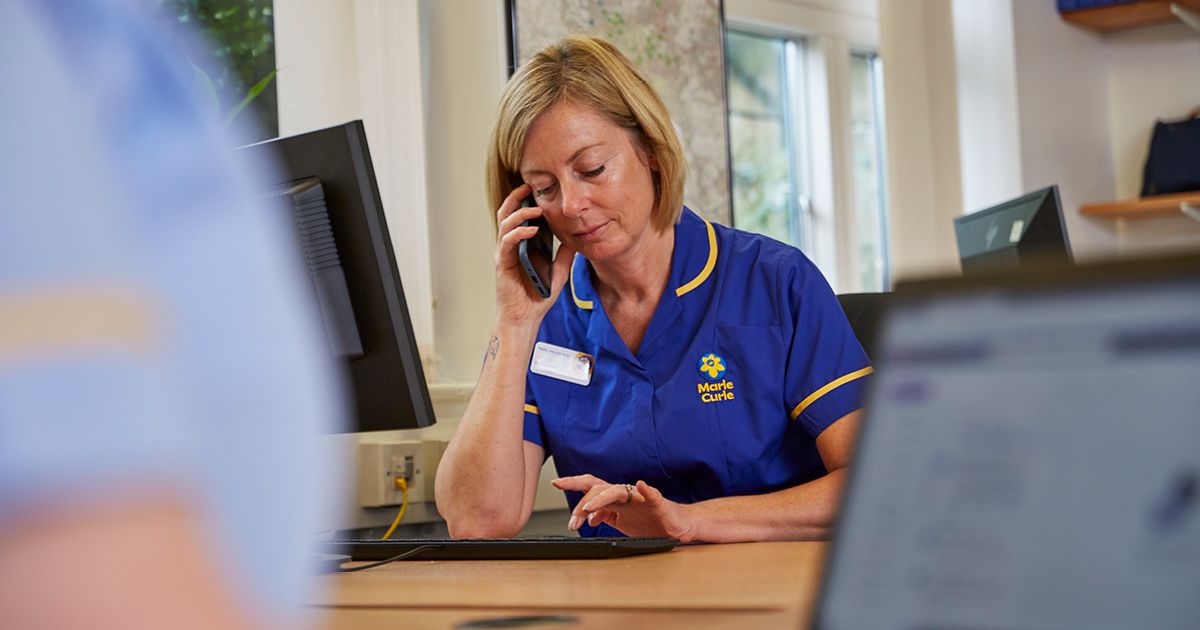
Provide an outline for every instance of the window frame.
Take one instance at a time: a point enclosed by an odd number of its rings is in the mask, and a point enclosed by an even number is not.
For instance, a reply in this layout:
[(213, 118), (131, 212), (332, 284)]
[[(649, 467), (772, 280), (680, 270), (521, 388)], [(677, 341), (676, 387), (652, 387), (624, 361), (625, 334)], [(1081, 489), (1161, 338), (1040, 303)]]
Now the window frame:
[(886, 119), (884, 105), (884, 91), (882, 61), (879, 51), (862, 47), (851, 47), (851, 57), (865, 58), (869, 66), (870, 79), (872, 94), (871, 104), (874, 123), (874, 133), (875, 161), (879, 168), (877, 172), (878, 185), (877, 202), (880, 210), (878, 235), (880, 251), (878, 256), (883, 262), (880, 272), (880, 287), (861, 287), (865, 290), (873, 289), (888, 290), (892, 285), (892, 274), (890, 238), (891, 231), (888, 198), (888, 184), (886, 140)]
[[(729, 1), (726, 5), (725, 28), (755, 35), (803, 42), (804, 110), (807, 124), (800, 138), (794, 138), (803, 154), (803, 175), (808, 195), (806, 213), (808, 243), (803, 249), (823, 273), (836, 293), (889, 290), (891, 277), (890, 209), (887, 203), (885, 135), (878, 138), (882, 204), (881, 225), (884, 233), (881, 243), (884, 260), (881, 287), (862, 287), (857, 250), (859, 236), (854, 215), (853, 144), (850, 110), (851, 88), (849, 77), (852, 54), (866, 52), (878, 58), (878, 26), (874, 17), (843, 15), (799, 9), (786, 21), (775, 15), (768, 17), (749, 14), (756, 5)], [(881, 73), (877, 73), (877, 132), (883, 134)]]
[[(806, 40), (799, 36), (782, 36), (756, 28), (742, 28), (725, 23), (725, 38), (730, 32), (742, 36), (783, 41), (782, 70), (784, 83), (782, 87), (784, 105), (782, 125), (790, 133), (785, 142), (785, 149), (790, 156), (800, 158), (789, 160), (789, 179), (794, 187), (788, 201), (788, 211), (794, 215), (794, 222), (790, 221), (792, 242), (805, 252), (811, 251), (816, 244), (812, 237), (810, 188), (811, 184), (807, 138), (809, 125), (806, 99), (794, 99), (792, 93), (795, 84), (805, 85)], [(734, 107), (727, 105), (727, 118), (731, 117)], [(736, 212), (731, 209), (731, 218), (736, 228)], [(732, 162), (733, 150), (731, 137), (730, 158)], [(726, 56), (730, 48), (726, 45)], [(730, 170), (732, 177), (733, 169), (731, 163)]]

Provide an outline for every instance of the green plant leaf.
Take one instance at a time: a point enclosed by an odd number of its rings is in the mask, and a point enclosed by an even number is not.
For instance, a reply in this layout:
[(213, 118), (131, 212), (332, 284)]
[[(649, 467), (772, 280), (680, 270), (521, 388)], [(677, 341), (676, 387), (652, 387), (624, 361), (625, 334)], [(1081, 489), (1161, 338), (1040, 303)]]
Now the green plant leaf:
[(248, 90), (242, 100), (227, 113), (225, 123), (227, 125), (231, 124), (242, 111), (270, 85), (276, 75), (277, 70), (272, 70), (264, 77)]

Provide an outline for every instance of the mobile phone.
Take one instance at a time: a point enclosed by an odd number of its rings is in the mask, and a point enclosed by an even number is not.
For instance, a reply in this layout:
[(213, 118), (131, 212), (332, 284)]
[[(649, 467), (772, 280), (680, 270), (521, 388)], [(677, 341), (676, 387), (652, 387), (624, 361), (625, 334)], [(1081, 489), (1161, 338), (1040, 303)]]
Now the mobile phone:
[[(551, 265), (553, 253), (553, 235), (543, 216), (534, 219), (524, 221), (522, 226), (535, 226), (539, 228), (537, 234), (530, 238), (520, 241), (518, 248), (518, 254), (522, 267), (534, 288), (542, 298), (547, 299), (551, 296)], [(528, 195), (522, 202), (522, 207), (532, 207), (536, 205), (533, 200), (533, 195)]]

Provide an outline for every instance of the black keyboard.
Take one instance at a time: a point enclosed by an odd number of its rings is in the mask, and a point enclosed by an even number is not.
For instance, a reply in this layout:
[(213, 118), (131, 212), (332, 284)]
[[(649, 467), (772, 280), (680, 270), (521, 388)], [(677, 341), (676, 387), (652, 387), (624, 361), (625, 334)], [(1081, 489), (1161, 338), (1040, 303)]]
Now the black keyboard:
[(356, 561), (411, 560), (534, 560), (557, 559), (604, 559), (656, 553), (669, 551), (680, 543), (676, 539), (655, 537), (623, 538), (541, 537), (508, 539), (401, 539), (379, 540), (346, 540), (321, 543), (318, 551), (329, 554), (346, 554)]

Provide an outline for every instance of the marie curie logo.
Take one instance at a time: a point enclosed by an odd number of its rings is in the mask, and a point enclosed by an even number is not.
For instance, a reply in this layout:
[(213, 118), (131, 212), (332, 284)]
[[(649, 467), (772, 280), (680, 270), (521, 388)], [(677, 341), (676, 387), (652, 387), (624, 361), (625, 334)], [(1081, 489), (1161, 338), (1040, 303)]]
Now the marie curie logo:
[(725, 377), (727, 372), (727, 365), (724, 358), (714, 353), (706, 353), (699, 358), (698, 369), (704, 379), (697, 384), (697, 392), (701, 403), (717, 403), (735, 400), (735, 386), (733, 382)]
[(716, 381), (724, 376), (726, 372), (726, 365), (724, 359), (714, 353), (708, 353), (700, 357), (698, 368), (701, 374), (710, 381)]

